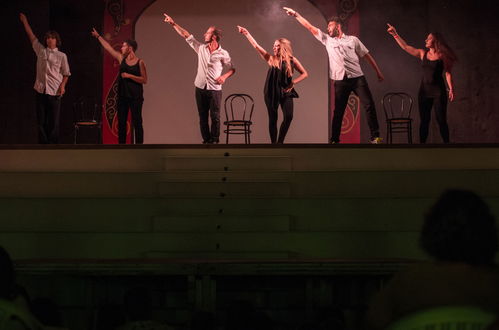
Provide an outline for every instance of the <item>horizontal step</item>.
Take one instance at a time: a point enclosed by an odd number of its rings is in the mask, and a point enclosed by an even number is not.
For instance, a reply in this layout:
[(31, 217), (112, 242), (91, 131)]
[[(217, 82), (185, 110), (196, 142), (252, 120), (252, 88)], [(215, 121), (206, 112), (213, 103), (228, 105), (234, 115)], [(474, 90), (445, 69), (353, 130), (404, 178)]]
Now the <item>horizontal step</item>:
[(244, 215), (206, 215), (202, 216), (175, 216), (153, 217), (153, 232), (202, 232), (206, 233), (223, 232), (289, 232), (291, 226), (290, 217), (285, 215), (256, 215), (252, 216)]
[(164, 197), (182, 198), (188, 196), (194, 198), (213, 198), (217, 197), (224, 198), (239, 198), (243, 197), (262, 198), (283, 198), (291, 196), (291, 187), (290, 183), (284, 182), (160, 182), (159, 187), (160, 195)]
[(271, 171), (290, 171), (292, 168), (292, 157), (272, 156), (250, 156), (207, 157), (205, 156), (192, 156), (188, 157), (184, 156), (170, 156), (165, 158), (165, 171), (244, 171), (251, 170), (256, 171), (260, 170)]

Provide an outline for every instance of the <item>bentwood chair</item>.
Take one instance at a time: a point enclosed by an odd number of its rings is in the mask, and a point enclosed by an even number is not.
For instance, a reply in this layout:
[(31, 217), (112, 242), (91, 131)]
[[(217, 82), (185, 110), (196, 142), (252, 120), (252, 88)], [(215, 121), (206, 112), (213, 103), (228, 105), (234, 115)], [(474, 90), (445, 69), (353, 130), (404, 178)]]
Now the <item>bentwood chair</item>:
[(409, 94), (402, 92), (391, 92), (385, 94), (381, 100), (386, 119), (387, 129), (387, 143), (393, 143), (393, 134), (406, 134), (408, 143), (412, 145), (412, 122), (411, 113), (413, 105), (413, 99)]
[(90, 130), (95, 131), (94, 134), (95, 138), (93, 143), (100, 144), (102, 139), (101, 132), (102, 123), (101, 116), (101, 106), (95, 102), (95, 99), (88, 97), (82, 97), (73, 103), (74, 125), (74, 143), (76, 144), (80, 141), (79, 136), (81, 128), (82, 129), (90, 131)]
[(245, 144), (250, 144), (250, 138), (253, 112), (254, 108), (254, 100), (249, 94), (230, 94), (225, 100), (224, 104), (226, 120), (223, 124), (227, 127), (224, 131), (226, 134), (226, 143), (229, 144), (229, 135), (233, 134), (240, 135), (244, 135)]

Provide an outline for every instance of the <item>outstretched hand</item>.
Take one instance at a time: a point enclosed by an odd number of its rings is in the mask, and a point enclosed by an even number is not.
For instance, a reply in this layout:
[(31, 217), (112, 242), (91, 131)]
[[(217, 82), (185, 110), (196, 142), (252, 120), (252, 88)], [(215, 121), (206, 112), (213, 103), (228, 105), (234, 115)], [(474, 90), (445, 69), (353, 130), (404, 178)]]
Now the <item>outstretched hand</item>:
[(398, 34), (394, 26), (393, 26), (388, 23), (387, 24), (388, 28), (387, 31), (390, 35), (394, 36)]
[(175, 24), (173, 19), (168, 15), (165, 13), (163, 13), (164, 17), (164, 22), (165, 22), (169, 24), (173, 25)]
[(28, 21), (26, 15), (24, 13), (20, 13), (19, 16), (21, 22), (24, 23), (28, 23)]
[(285, 13), (289, 16), (297, 17), (297, 13), (294, 9), (287, 7), (283, 7), (283, 9), (287, 12)]
[(247, 29), (241, 26), (237, 25), (238, 31), (240, 33), (244, 35), (247, 35), (249, 33)]
[(93, 37), (98, 38), (100, 35), (96, 30), (95, 28), (92, 28), (91, 34)]

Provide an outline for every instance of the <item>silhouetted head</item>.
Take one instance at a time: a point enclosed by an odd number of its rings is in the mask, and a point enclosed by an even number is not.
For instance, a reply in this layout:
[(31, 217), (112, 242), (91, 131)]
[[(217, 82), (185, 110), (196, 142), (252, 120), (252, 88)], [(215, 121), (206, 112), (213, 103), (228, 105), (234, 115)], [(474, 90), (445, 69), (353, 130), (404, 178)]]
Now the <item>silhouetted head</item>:
[(420, 245), (429, 255), (439, 261), (456, 262), (462, 262), (474, 265), (493, 265), (498, 243), (497, 230), (494, 218), (485, 202), (477, 195), (471, 191), (459, 190), (448, 190), (443, 193), (434, 205), (430, 209), (426, 215), (420, 236)]
[(15, 285), (14, 266), (9, 254), (4, 248), (0, 246), (0, 298), (8, 300), (12, 299), (13, 297)]

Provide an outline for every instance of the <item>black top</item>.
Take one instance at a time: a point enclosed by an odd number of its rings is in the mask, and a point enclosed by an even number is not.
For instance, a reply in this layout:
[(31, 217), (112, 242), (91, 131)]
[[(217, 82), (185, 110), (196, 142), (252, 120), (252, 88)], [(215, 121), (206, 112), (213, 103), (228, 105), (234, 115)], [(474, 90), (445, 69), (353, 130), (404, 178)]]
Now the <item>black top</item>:
[(121, 61), (118, 80), (118, 95), (121, 97), (136, 99), (143, 99), (143, 84), (136, 82), (129, 78), (122, 78), (120, 74), (125, 72), (137, 76), (141, 76), (140, 69), (140, 58), (135, 65), (129, 66), (126, 62), (126, 58)]
[[(284, 93), (284, 89), (291, 85), (292, 78), (286, 74), (287, 63), (283, 61), (281, 64), (281, 68), (276, 67), (271, 65), (269, 68), (266, 79), (264, 90), (264, 96), (267, 106), (273, 106), (277, 107), (282, 97), (291, 97), (295, 98), (299, 97), (298, 93), (293, 88), (289, 93)], [(293, 61), (291, 61), (291, 65), (293, 65)]]
[(428, 60), (426, 51), (423, 57), (422, 64), (423, 74), (421, 84), (420, 91), (426, 95), (440, 95), (441, 93), (445, 93), (445, 84), (443, 76), (444, 68), (444, 64), (443, 60), (439, 59), (434, 61)]

